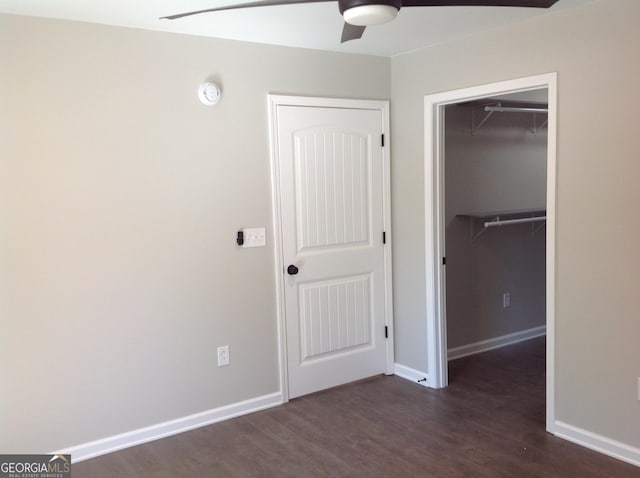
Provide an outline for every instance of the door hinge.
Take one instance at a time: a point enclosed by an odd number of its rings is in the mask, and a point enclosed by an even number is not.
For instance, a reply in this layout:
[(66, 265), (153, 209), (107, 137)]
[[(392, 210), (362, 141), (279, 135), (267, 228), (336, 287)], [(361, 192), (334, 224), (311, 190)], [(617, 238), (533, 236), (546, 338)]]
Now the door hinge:
[(384, 147), (385, 145), (385, 135), (383, 134), (381, 134), (381, 147)]
[(443, 257), (442, 260), (442, 265), (446, 265), (446, 257)]
[(385, 338), (388, 338), (388, 326), (385, 326)]
[(383, 231), (382, 240), (383, 244), (386, 244), (386, 231)]

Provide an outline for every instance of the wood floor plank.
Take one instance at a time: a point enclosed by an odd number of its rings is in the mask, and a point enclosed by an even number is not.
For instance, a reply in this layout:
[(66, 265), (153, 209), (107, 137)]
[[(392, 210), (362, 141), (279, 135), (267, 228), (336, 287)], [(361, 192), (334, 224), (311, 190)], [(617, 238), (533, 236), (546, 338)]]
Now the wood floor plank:
[(397, 377), (380, 376), (296, 399), (282, 406), (241, 417), (72, 465), (74, 478), (121, 477), (179, 478), (194, 477), (439, 477), (509, 478), (568, 477), (574, 478), (640, 477), (640, 469), (555, 437), (545, 432), (545, 346), (544, 337), (450, 362), (450, 387), (442, 390), (431, 390)]

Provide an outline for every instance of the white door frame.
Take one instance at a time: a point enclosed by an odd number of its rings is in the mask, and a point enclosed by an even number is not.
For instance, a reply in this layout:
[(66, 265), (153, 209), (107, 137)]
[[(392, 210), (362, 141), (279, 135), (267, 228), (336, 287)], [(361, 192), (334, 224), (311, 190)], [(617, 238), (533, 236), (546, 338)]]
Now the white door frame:
[(391, 215), (390, 198), (390, 149), (389, 126), (389, 101), (327, 98), (274, 95), (268, 95), (272, 198), (273, 230), (276, 296), (277, 329), (278, 337), (280, 386), (281, 402), (289, 401), (285, 305), (285, 281), (282, 238), (281, 189), (279, 172), (280, 168), (278, 150), (277, 123), (277, 106), (291, 106), (377, 110), (381, 112), (384, 139), (383, 154), (383, 219), (386, 236), (386, 245), (384, 249), (385, 324), (388, 328), (388, 338), (386, 342), (386, 374), (394, 374), (394, 345), (392, 295)]
[(556, 152), (557, 130), (557, 73), (539, 75), (439, 93), (425, 96), (425, 212), (427, 353), (428, 387), (440, 388), (448, 386), (444, 267), (441, 262), (445, 252), (444, 205), (444, 109), (446, 105), (492, 96), (544, 88), (548, 88), (547, 192), (546, 251), (546, 328), (547, 332), (546, 353), (546, 425), (548, 431), (553, 432), (555, 424), (554, 378), (555, 360), (554, 348), (555, 338), (555, 238), (556, 210)]

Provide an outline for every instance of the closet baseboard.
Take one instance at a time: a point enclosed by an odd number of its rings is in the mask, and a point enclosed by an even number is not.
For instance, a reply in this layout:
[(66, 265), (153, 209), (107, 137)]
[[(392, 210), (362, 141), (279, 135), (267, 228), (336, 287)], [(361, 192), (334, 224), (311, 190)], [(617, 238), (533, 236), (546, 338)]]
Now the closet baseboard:
[(516, 343), (546, 335), (546, 326), (541, 326), (505, 335), (465, 345), (448, 349), (447, 355), (448, 361), (453, 360), (467, 356), (485, 352), (494, 349), (511, 345)]
[(423, 386), (428, 387), (428, 376), (426, 372), (420, 371), (401, 364), (396, 363), (394, 366), (394, 375), (402, 378), (419, 384)]

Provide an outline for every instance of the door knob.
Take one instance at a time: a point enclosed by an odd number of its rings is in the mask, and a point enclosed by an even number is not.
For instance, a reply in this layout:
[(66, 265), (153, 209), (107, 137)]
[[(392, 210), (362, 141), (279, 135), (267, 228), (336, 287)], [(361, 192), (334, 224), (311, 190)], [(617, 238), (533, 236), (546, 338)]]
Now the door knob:
[(290, 275), (296, 275), (299, 271), (298, 267), (296, 267), (296, 266), (292, 264), (287, 267), (287, 273)]

